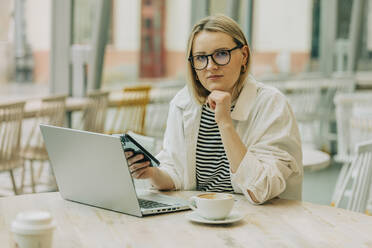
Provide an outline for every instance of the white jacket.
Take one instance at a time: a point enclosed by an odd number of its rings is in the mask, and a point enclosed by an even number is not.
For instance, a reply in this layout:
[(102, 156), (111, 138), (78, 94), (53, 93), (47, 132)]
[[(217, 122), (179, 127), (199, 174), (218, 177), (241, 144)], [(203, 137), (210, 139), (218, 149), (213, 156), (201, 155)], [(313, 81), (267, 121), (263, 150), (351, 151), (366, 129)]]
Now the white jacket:
[[(276, 89), (257, 82), (249, 76), (238, 98), (234, 109), (231, 114), (236, 131), (247, 148), (247, 152), (235, 174), (231, 172), (231, 181), (235, 192), (244, 194), (250, 202), (254, 204), (247, 191), (248, 189), (253, 192), (259, 202), (262, 203), (277, 196), (288, 199), (301, 200), (303, 175), (301, 141), (296, 121), (292, 111), (285, 97)], [(186, 86), (170, 101), (170, 106), (162, 151), (157, 156), (160, 162), (160, 169), (168, 173), (174, 183), (176, 190), (196, 190), (196, 166), (195, 159), (197, 138), (201, 115), (201, 106), (191, 96)]]

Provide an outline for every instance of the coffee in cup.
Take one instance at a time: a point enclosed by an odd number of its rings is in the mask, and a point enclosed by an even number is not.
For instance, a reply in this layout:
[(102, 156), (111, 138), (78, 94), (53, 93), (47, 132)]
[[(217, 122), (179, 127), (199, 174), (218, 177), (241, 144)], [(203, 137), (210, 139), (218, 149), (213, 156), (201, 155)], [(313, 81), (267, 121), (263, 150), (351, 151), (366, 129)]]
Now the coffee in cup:
[(224, 193), (204, 193), (190, 198), (190, 208), (197, 212), (201, 217), (212, 220), (218, 220), (225, 219), (230, 213), (233, 207), (234, 203), (234, 199), (232, 194)]
[(23, 248), (52, 248), (52, 237), (55, 226), (50, 213), (45, 211), (30, 211), (28, 212), (22, 212), (17, 214), (16, 218), (13, 222), (11, 227), (16, 245), (16, 247)]

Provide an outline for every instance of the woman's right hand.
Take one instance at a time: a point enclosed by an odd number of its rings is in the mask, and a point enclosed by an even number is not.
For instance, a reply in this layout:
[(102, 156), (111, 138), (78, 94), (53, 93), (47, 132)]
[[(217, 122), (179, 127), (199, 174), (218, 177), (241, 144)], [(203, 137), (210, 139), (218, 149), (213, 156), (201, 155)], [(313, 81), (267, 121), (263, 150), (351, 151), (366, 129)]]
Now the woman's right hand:
[(152, 185), (156, 188), (160, 190), (170, 190), (175, 188), (173, 181), (169, 175), (165, 172), (161, 170), (157, 167), (150, 167), (150, 161), (142, 161), (145, 157), (143, 153), (137, 153), (132, 149), (125, 149), (124, 153), (127, 160), (128, 166), (133, 178), (138, 179), (150, 179)]
[(134, 150), (130, 149), (125, 151), (124, 152), (127, 159), (128, 165), (133, 178), (138, 179), (145, 179), (152, 178), (154, 174), (154, 167), (150, 167), (151, 162), (147, 160), (145, 161), (140, 161), (145, 158), (143, 153), (134, 153)]

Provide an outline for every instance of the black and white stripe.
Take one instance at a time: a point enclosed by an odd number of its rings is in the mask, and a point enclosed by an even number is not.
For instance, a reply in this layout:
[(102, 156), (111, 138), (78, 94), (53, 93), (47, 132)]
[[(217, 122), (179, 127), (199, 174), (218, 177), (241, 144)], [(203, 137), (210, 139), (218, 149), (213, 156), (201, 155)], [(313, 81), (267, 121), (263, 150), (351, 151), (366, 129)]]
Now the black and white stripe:
[(234, 192), (231, 184), (229, 164), (223, 145), (218, 127), (214, 117), (214, 112), (204, 103), (202, 110), (196, 150), (196, 169), (197, 189), (203, 191), (226, 192)]

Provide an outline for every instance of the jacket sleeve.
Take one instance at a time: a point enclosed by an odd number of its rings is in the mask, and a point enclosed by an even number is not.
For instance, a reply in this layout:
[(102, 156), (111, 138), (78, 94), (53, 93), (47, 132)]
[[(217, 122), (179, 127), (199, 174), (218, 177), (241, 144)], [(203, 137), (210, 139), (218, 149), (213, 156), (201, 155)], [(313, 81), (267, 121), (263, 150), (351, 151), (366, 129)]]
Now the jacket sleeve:
[(299, 173), (302, 177), (302, 157), (301, 144), (297, 125), (292, 111), (285, 97), (279, 93), (275, 93), (261, 98), (253, 112), (252, 128), (245, 135), (242, 139), (247, 146), (247, 151), (236, 172), (231, 174), (232, 182), (240, 188), (249, 201), (255, 204), (249, 195), (247, 190), (250, 190), (255, 196), (259, 204), (261, 204), (281, 194), (286, 189), (287, 179), (294, 173)]
[(160, 169), (168, 174), (174, 182), (175, 188), (177, 190), (181, 189), (183, 180), (184, 170), (181, 165), (186, 161), (186, 154), (181, 152), (181, 150), (176, 148), (184, 146), (181, 142), (185, 143), (185, 139), (183, 131), (182, 111), (174, 104), (174, 100), (170, 104), (167, 122), (167, 125), (163, 141), (163, 147), (159, 154), (155, 157), (160, 161)]

